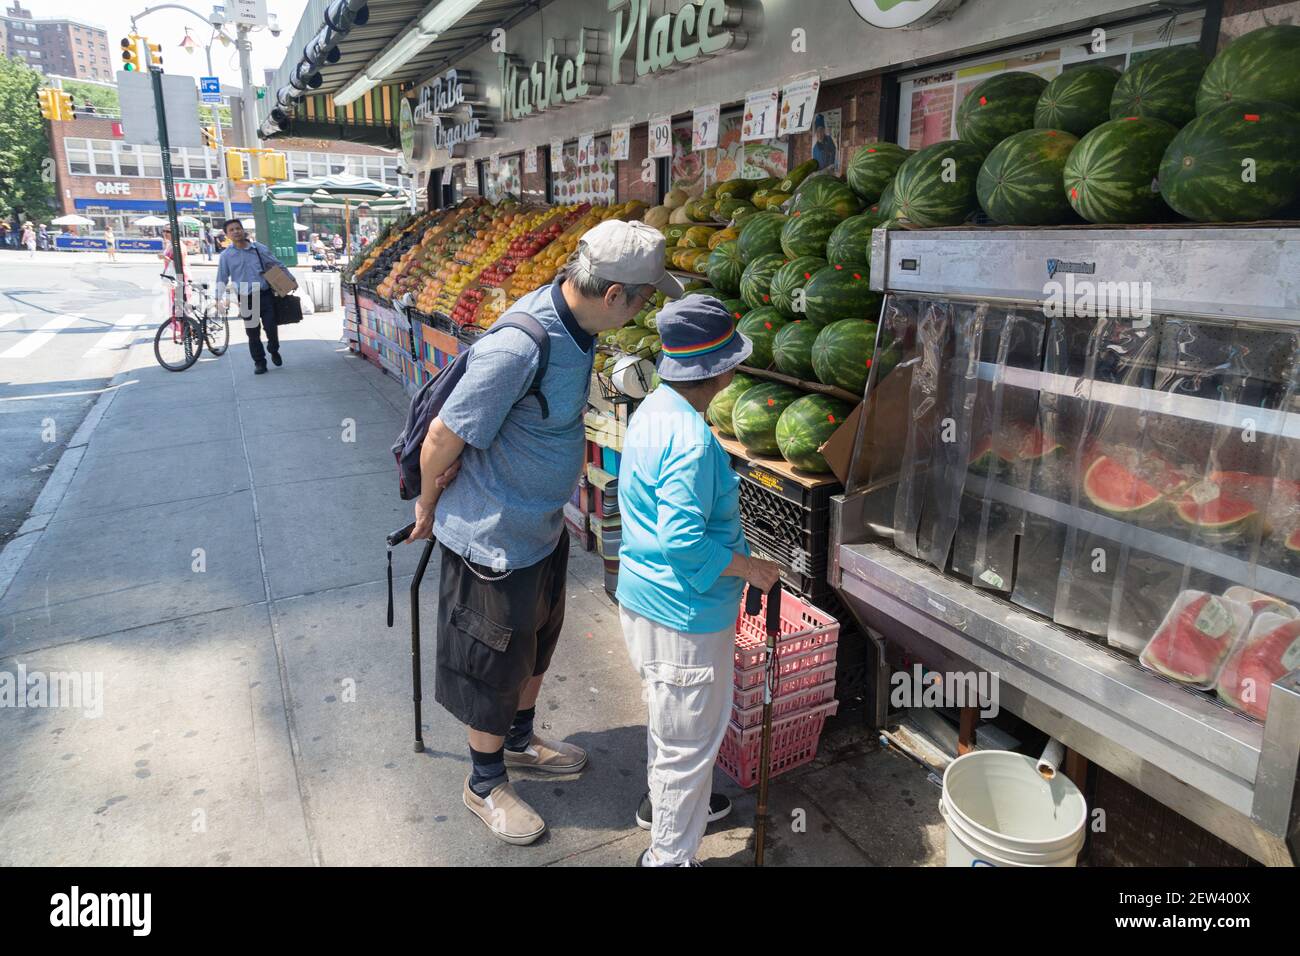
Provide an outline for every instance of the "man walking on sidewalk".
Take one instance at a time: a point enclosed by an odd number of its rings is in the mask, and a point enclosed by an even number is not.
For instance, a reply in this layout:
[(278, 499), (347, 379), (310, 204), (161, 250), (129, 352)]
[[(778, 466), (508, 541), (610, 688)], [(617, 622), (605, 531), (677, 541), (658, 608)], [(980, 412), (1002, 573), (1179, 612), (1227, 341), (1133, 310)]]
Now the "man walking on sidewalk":
[[(234, 281), (256, 375), (267, 372), (266, 355), (268, 348), (271, 360), (277, 367), (284, 364), (280, 355), (274, 293), (264, 274), (271, 266), (283, 266), (263, 244), (250, 240), (239, 218), (224, 222), (223, 229), (231, 244), (220, 254), (216, 282), (219, 305), (225, 306), (228, 284)], [(260, 334), (264, 327), (268, 346), (263, 347)]]
[[(500, 840), (519, 845), (530, 844), (546, 829), (541, 816), (515, 793), (507, 777), (508, 766), (549, 773), (574, 773), (586, 766), (587, 754), (574, 744), (548, 741), (533, 733), (535, 705), (564, 621), (568, 544), (562, 513), (583, 468), (585, 445), (583, 418), (590, 382), (595, 334), (623, 326), (659, 291), (678, 297), (682, 286), (665, 272), (663, 235), (646, 224), (606, 221), (588, 232), (558, 280), (523, 297), (506, 314), (529, 314), (548, 334), (549, 356), (538, 394), (528, 394), (540, 365), (540, 349), (527, 332), (507, 326), (477, 342), (462, 376), (430, 425), (420, 454), (422, 495), (416, 504), (413, 540), (436, 535), (441, 547), (435, 699), (467, 727), (472, 768), (463, 789), (463, 801)], [(436, 480), (459, 460), (460, 471), (444, 492)]]

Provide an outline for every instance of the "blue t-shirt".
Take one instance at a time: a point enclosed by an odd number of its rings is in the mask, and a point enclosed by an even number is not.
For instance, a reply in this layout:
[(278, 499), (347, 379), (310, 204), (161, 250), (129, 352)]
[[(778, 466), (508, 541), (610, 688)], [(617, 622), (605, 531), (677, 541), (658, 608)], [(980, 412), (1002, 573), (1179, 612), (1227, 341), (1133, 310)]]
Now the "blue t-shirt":
[(528, 567), (552, 553), (563, 531), (563, 507), (573, 493), (585, 460), (584, 417), (594, 357), (592, 336), (580, 329), (556, 282), (523, 296), (507, 311), (529, 313), (546, 329), (550, 337), (549, 364), (541, 386), (550, 414), (544, 419), (536, 397), (524, 398), (539, 365), (539, 351), (524, 331), (506, 327), (476, 342), (462, 378), (448, 397), (438, 416), (446, 427), (466, 442), (459, 474), (437, 499), (434, 530), (439, 542), (473, 562), (501, 570)]
[(739, 476), (734, 471), (729, 457), (700, 415), (682, 396), (666, 384), (655, 389), (632, 416), (624, 442), (618, 485), (622, 530), (617, 598), (621, 606), (672, 629), (692, 633), (710, 633), (734, 626), (744, 585), (743, 578), (721, 575), (735, 553), (750, 554), (741, 526), (739, 510)]

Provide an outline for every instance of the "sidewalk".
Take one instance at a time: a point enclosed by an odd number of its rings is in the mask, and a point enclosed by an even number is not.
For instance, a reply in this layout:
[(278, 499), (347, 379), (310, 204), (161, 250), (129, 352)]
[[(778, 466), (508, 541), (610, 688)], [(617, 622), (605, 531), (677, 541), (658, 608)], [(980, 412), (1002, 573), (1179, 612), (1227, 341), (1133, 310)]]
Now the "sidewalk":
[[(629, 865), (649, 841), (632, 820), (644, 787), (644, 711), (597, 555), (573, 551), (565, 633), (538, 706), (540, 727), (589, 748), (593, 759), (580, 777), (515, 776), (518, 789), (546, 818), (550, 832), (530, 848), (511, 847), (493, 839), (460, 802), (468, 761), (463, 729), (432, 700), (437, 569), (431, 562), (424, 590), (424, 754), (412, 753), (408, 588), (420, 547), (403, 545), (394, 556), (395, 627), (385, 628), (384, 534), (408, 522), (410, 507), (399, 500), (388, 448), (402, 424), (408, 399), (398, 385), (338, 343), (341, 312), (314, 316), (283, 335), (285, 366), (255, 378), (239, 328), (227, 355), (176, 375), (158, 368), (142, 342), (65, 457), (66, 493), (44, 495), (19, 542), (29, 553), (0, 604), (0, 671), (102, 673), (104, 713), (96, 719), (70, 707), (0, 708), (0, 865), (51, 864)], [(820, 760), (773, 781), (769, 864), (907, 864), (943, 862), (939, 791), (916, 765), (878, 746), (849, 719), (824, 735)], [(752, 862), (753, 793), (743, 794), (718, 772), (717, 783), (736, 800), (736, 813), (709, 831), (701, 858), (741, 866)], [(790, 829), (795, 809), (807, 811), (804, 833)], [(343, 441), (350, 420), (356, 441)]]

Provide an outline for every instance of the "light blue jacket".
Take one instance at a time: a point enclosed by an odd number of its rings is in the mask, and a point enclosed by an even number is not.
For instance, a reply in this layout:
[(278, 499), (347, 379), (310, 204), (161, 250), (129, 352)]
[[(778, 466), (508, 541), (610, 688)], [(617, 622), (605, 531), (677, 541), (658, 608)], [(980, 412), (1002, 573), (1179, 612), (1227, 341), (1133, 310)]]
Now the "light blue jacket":
[(624, 442), (618, 486), (622, 531), (617, 599), (626, 609), (678, 631), (706, 634), (734, 626), (744, 585), (742, 578), (721, 575), (735, 553), (749, 554), (739, 517), (739, 477), (732, 468), (730, 460), (701, 415), (667, 383), (653, 390), (632, 417)]

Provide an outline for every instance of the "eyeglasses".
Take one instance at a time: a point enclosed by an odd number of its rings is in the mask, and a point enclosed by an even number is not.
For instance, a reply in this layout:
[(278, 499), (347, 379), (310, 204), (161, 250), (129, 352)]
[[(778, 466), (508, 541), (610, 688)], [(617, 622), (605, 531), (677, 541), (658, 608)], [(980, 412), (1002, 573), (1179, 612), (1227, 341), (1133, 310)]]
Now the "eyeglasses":
[(638, 310), (651, 302), (655, 295), (656, 290), (654, 285), (646, 287), (648, 291), (642, 294), (638, 294), (635, 299), (629, 294), (628, 296), (629, 302), (633, 302)]

